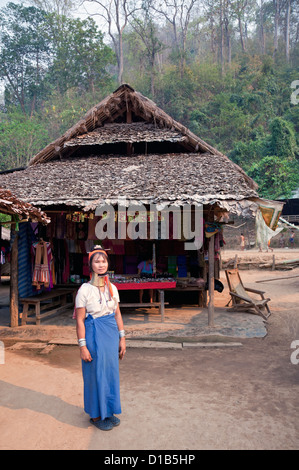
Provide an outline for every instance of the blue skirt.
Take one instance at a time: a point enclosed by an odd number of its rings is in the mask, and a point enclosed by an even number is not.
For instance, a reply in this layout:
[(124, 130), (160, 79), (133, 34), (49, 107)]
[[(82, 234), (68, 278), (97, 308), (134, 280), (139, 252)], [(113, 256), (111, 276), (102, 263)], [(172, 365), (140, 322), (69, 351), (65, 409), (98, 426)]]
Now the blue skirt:
[(91, 362), (82, 361), (82, 367), (84, 386), (84, 411), (89, 414), (91, 418), (96, 418), (100, 416), (102, 420), (115, 414), (121, 414), (119, 375), (119, 333), (114, 313), (93, 319), (89, 314), (85, 321), (86, 339), (87, 346), (92, 358)]

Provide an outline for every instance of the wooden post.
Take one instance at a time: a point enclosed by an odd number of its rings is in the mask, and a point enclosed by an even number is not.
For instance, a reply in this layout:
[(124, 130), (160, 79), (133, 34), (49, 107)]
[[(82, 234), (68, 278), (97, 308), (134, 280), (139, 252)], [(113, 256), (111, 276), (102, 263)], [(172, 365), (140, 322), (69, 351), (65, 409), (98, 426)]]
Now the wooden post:
[(12, 224), (11, 229), (11, 237), (15, 236), (12, 246), (11, 254), (10, 273), (10, 327), (17, 327), (19, 323), (18, 319), (19, 315), (18, 306), (18, 234), (15, 230), (15, 224)]
[(273, 253), (272, 266), (272, 271), (275, 271), (275, 256)]
[(164, 322), (164, 290), (159, 290), (159, 296), (160, 306), (161, 322)]
[(235, 255), (234, 264), (234, 268), (235, 270), (238, 266), (238, 255)]
[[(126, 122), (130, 124), (131, 122), (132, 124), (132, 113), (131, 109), (127, 109), (126, 118)], [(132, 143), (127, 143), (127, 155), (132, 155), (133, 145)]]
[(214, 327), (214, 278), (215, 280), (214, 273), (214, 262), (215, 254), (214, 245), (215, 235), (214, 235), (209, 238), (208, 262), (209, 285), (209, 292), (208, 315), (208, 324), (210, 327)]

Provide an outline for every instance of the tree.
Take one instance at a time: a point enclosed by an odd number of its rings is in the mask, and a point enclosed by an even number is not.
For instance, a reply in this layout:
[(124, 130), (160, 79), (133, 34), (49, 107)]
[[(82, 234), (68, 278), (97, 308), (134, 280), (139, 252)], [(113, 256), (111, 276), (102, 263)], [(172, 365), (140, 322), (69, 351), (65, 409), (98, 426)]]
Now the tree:
[(180, 75), (183, 76), (186, 58), (186, 47), (187, 35), (192, 16), (192, 11), (196, 3), (196, 0), (161, 0), (157, 5), (156, 1), (152, 0), (150, 6), (151, 9), (158, 13), (160, 17), (164, 19), (172, 28), (174, 41), (175, 51), (179, 59), (179, 63)]
[(50, 50), (50, 46), (48, 41), (46, 16), (45, 12), (39, 10), (34, 7), (25, 7), (11, 3), (1, 10), (0, 21), (0, 80), (2, 79), (6, 86), (6, 104), (19, 104), (24, 114), (32, 114), (36, 108), (38, 101), (44, 92), (44, 78), (51, 59)]
[(123, 50), (123, 34), (130, 18), (140, 7), (135, 2), (131, 3), (127, 0), (85, 0), (85, 2), (96, 3), (99, 7), (98, 13), (93, 14), (104, 18), (108, 28), (108, 33), (112, 41), (117, 60), (118, 76), (118, 83), (121, 84), (123, 80), (124, 63)]
[(151, 94), (153, 98), (155, 95), (155, 61), (157, 53), (163, 50), (165, 47), (158, 37), (157, 32), (157, 27), (150, 13), (150, 2), (144, 2), (142, 6), (141, 17), (134, 16), (130, 24), (133, 29), (140, 38), (145, 47), (146, 55), (148, 63), (150, 74), (150, 84)]
[(70, 16), (70, 13), (75, 10), (76, 5), (78, 2), (78, 0), (28, 0), (29, 2), (38, 8), (48, 13), (54, 13), (60, 16)]
[(232, 16), (237, 20), (241, 46), (244, 53), (247, 49), (246, 43), (247, 31), (247, 23), (251, 20), (251, 16), (256, 6), (256, 0), (229, 0)]
[(52, 14), (48, 16), (53, 44), (53, 60), (52, 64), (49, 68), (47, 77), (50, 83), (62, 93), (73, 87), (77, 87), (83, 90), (90, 90), (94, 95), (96, 87), (101, 87), (111, 79), (107, 71), (107, 66), (115, 62), (115, 57), (111, 48), (103, 43), (104, 35), (99, 31), (95, 21), (91, 18), (83, 20), (60, 17), (56, 14)]
[(280, 0), (273, 0), (273, 4), (275, 13), (274, 20), (274, 40), (273, 57), (275, 58), (278, 48), (278, 34), (279, 26), (280, 6)]
[(295, 134), (290, 123), (279, 117), (273, 119), (270, 125), (271, 134), (270, 145), (270, 153), (282, 159), (293, 160), (297, 151)]
[(281, 159), (276, 156), (268, 156), (261, 159), (256, 165), (255, 163), (248, 173), (259, 185), (259, 193), (262, 197), (266, 197), (270, 199), (276, 199), (289, 198), (294, 190), (298, 188), (299, 182), (299, 166), (297, 161), (292, 163), (286, 159)]
[(58, 89), (63, 93), (71, 87), (77, 87), (94, 92), (95, 88), (109, 82), (110, 76), (107, 71), (107, 66), (115, 61), (112, 49), (104, 44), (103, 36), (92, 18), (82, 20), (69, 18), (53, 13), (47, 13), (34, 7), (25, 7), (10, 3), (6, 8), (2, 9), (0, 43), (1, 48), (0, 57), (0, 77), (5, 83), (5, 100), (6, 106), (19, 104), (23, 113), (32, 116), (54, 89)]
[(17, 111), (12, 112), (4, 116), (0, 117), (0, 169), (8, 169), (26, 166), (30, 158), (48, 143), (49, 136), (46, 128), (38, 117), (29, 118), (22, 113)]

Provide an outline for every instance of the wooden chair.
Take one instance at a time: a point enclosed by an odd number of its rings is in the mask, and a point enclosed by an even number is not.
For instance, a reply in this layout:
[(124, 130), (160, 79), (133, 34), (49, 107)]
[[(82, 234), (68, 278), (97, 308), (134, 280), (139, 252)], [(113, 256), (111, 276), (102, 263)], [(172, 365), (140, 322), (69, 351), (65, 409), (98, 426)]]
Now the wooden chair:
[[(271, 314), (268, 303), (271, 299), (263, 297), (265, 292), (258, 290), (246, 287), (243, 285), (238, 268), (224, 270), (225, 272), (231, 297), (227, 307), (232, 300), (232, 310), (243, 310), (248, 311), (253, 310), (253, 312), (262, 316), (266, 320)], [(249, 296), (247, 292), (254, 293), (260, 295), (261, 299), (256, 299), (250, 296)]]

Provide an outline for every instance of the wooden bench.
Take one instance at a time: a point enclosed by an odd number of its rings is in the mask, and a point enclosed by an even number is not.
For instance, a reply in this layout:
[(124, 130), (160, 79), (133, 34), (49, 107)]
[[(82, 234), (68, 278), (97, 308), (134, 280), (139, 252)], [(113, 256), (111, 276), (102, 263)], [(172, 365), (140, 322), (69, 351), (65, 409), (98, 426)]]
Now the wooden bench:
[(161, 322), (164, 322), (164, 306), (168, 304), (168, 303), (169, 302), (165, 303), (164, 298), (164, 290), (158, 290), (159, 294), (159, 301), (150, 303), (151, 302), (145, 303), (124, 303), (120, 302), (119, 306), (121, 307), (119, 308), (140, 308), (144, 307), (149, 308), (159, 307), (159, 312), (161, 316)]
[[(29, 297), (20, 299), (20, 302), (23, 306), (23, 310), (20, 314), (21, 322), (22, 325), (26, 325), (28, 321), (29, 322), (35, 322), (36, 325), (40, 325), (41, 319), (45, 318), (51, 315), (55, 315), (68, 308), (72, 308), (74, 305), (75, 296), (76, 292), (74, 289), (54, 289), (49, 292), (44, 292), (44, 293)], [(72, 296), (72, 301), (68, 303), (67, 297), (70, 293)], [(33, 305), (33, 309), (29, 309), (29, 305)]]

